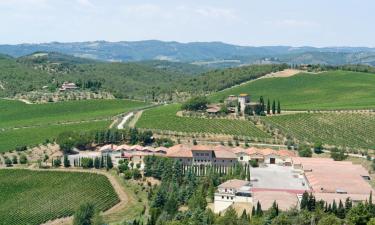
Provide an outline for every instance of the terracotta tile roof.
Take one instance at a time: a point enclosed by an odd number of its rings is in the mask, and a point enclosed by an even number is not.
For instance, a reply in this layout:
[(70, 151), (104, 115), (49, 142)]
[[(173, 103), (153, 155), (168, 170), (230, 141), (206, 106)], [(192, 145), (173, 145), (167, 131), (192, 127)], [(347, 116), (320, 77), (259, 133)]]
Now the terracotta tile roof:
[(174, 146), (173, 146), (168, 149), (167, 153), (167, 157), (178, 158), (178, 157), (185, 158), (192, 158), (192, 151), (191, 151), (189, 146), (181, 144), (179, 144)]
[(131, 146), (124, 144), (123, 145), (119, 145), (117, 148), (117, 150), (130, 150)]
[(168, 148), (161, 146), (154, 149), (156, 150), (154, 151), (158, 152), (162, 151), (163, 152), (167, 152), (168, 150)]
[(117, 145), (107, 144), (109, 145), (105, 145), (100, 148), (99, 151), (113, 151), (117, 149)]
[(360, 165), (355, 165), (350, 162), (346, 161), (335, 161), (331, 159), (313, 158), (305, 158), (295, 157), (292, 159), (295, 164), (301, 164), (303, 169), (305, 172), (305, 176), (309, 184), (314, 192), (327, 193), (345, 192), (348, 194), (361, 194), (368, 195), (370, 191), (374, 191), (368, 182), (364, 180), (363, 176), (369, 176), (368, 171)]
[(276, 154), (283, 157), (295, 157), (296, 155), (296, 153), (292, 151), (288, 150), (279, 150), (275, 152), (277, 153)]
[(272, 149), (268, 148), (264, 149), (262, 149), (260, 150), (262, 155), (267, 156), (268, 155), (275, 154), (276, 156), (276, 151)]
[(192, 151), (209, 151), (211, 150), (212, 152), (213, 148), (214, 147), (209, 146), (201, 145), (193, 145), (191, 148)]
[(147, 151), (154, 152), (155, 150), (156, 149), (150, 146), (145, 146), (147, 147), (143, 147), (142, 150), (143, 151)]
[(233, 180), (229, 180), (223, 183), (218, 186), (220, 188), (227, 188), (238, 189), (244, 186), (247, 186), (250, 182), (248, 181), (236, 179), (231, 179)]
[(143, 150), (143, 146), (137, 145), (133, 145), (132, 147), (131, 145), (131, 150), (142, 151)]
[(258, 192), (254, 192), (253, 195), (253, 200), (254, 204), (257, 204), (258, 200), (261, 204), (263, 210), (264, 208), (265, 210), (269, 209), (272, 205), (274, 201), (276, 201), (279, 207), (279, 209), (283, 210), (287, 210), (297, 205), (298, 203), (298, 199), (296, 194), (287, 192), (279, 191), (260, 191)]
[(234, 147), (236, 148), (232, 148), (231, 151), (235, 153), (245, 152), (247, 151), (243, 148), (239, 147)]
[(231, 151), (230, 151), (222, 149), (223, 150), (216, 150), (214, 151), (215, 155), (216, 158), (221, 159), (235, 159), (238, 157)]
[(349, 198), (353, 201), (367, 201), (370, 195), (368, 194), (346, 194), (328, 193), (314, 193), (316, 200), (323, 200), (328, 203), (333, 203), (333, 201), (335, 201), (337, 205), (338, 204), (340, 200), (344, 203), (347, 198)]
[(231, 148), (223, 145), (217, 145), (213, 147), (213, 150), (217, 151), (218, 150), (224, 150), (231, 151)]

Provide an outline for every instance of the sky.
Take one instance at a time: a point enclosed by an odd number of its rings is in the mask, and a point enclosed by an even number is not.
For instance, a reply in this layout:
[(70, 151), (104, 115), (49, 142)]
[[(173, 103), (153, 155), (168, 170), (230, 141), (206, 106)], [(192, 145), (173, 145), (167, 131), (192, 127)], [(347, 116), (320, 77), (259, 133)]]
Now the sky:
[(166, 41), (193, 42), (219, 41), (234, 44), (250, 46), (263, 46), (278, 45), (323, 47), (328, 46), (360, 46), (375, 47), (375, 0), (231, 0), (191, 0), (187, 1), (177, 0), (52, 0), (0, 0), (0, 44), (39, 43), (56, 41), (61, 42), (92, 41), (100, 40), (113, 41), (161, 40)]

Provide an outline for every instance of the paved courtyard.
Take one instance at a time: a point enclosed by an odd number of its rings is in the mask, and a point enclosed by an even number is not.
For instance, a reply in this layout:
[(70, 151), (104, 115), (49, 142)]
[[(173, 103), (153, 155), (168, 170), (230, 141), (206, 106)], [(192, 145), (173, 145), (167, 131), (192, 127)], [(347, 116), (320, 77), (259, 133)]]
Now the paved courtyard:
[(274, 165), (267, 165), (267, 167), (251, 168), (251, 176), (252, 184), (254, 189), (265, 189), (288, 190), (296, 190), (294, 191), (308, 190), (308, 186), (304, 176), (300, 175), (294, 171), (293, 167), (282, 166)]

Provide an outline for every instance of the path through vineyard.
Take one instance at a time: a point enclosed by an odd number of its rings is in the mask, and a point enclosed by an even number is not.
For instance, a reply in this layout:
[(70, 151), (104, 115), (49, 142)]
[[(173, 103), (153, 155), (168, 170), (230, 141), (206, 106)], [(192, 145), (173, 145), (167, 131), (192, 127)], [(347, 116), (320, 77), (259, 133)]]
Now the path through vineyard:
[[(60, 169), (49, 169), (49, 171), (55, 171), (76, 172), (81, 172), (94, 173), (104, 175), (106, 176), (112, 185), (118, 196), (120, 200), (120, 202), (108, 210), (103, 213), (103, 215), (109, 215), (120, 211), (125, 207), (128, 202), (128, 198), (129, 199), (127, 194), (119, 183), (112, 174), (109, 173), (109, 172), (93, 170), (89, 170), (77, 169), (73, 168), (71, 169), (64, 168)], [(43, 225), (71, 225), (73, 220), (73, 216), (62, 218), (61, 218), (44, 223)], [(45, 171), (46, 170), (38, 169), (32, 169), (35, 170)]]

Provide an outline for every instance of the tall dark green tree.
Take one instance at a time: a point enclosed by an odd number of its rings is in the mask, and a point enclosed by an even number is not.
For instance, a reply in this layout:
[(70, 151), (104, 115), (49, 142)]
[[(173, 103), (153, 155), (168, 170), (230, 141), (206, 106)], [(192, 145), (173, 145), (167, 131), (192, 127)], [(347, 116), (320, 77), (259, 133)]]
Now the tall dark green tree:
[(272, 105), (272, 114), (275, 114), (276, 112), (276, 104), (275, 100), (273, 100)]
[(270, 101), (268, 98), (267, 103), (267, 114), (269, 115), (271, 112)]
[(281, 105), (279, 100), (278, 99), (277, 108), (277, 114), (281, 114)]

